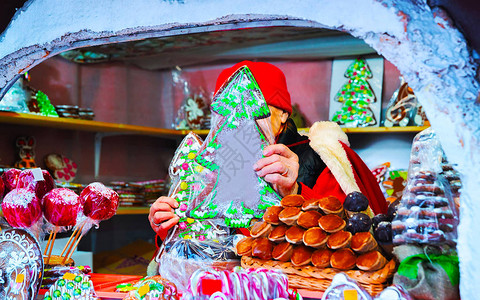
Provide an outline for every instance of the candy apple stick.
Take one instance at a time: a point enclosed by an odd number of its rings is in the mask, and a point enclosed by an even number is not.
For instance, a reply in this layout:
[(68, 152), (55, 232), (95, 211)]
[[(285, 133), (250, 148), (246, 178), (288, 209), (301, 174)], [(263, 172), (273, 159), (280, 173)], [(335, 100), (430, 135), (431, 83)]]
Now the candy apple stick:
[[(81, 234), (84, 224), (80, 227), (77, 227), (72, 234), (70, 238), (64, 248), (60, 256), (64, 256), (65, 258), (68, 256), (68, 254), (72, 248), (78, 238)], [(68, 248), (67, 252), (64, 251)], [(65, 263), (66, 259), (64, 259), (63, 263), (64, 261)], [(64, 255), (64, 254), (65, 252), (65, 256)]]
[(65, 255), (65, 257), (62, 263), (64, 264), (64, 263), (70, 259), (78, 245), (80, 241), (83, 236), (83, 235), (82, 233), (76, 241), (75, 244), (72, 249), (68, 255)]
[(52, 232), (50, 232), (49, 238), (46, 245), (45, 250), (43, 254), (43, 255), (47, 255), (47, 252), (49, 248), (53, 234), (53, 230)]
[(52, 239), (51, 238), (51, 243), (49, 244), (50, 248), (48, 254), (48, 256), (46, 262), (48, 264), (50, 260), (51, 255), (53, 248), (54, 243), (56, 238), (56, 235), (58, 231), (58, 227), (55, 227), (55, 228)]

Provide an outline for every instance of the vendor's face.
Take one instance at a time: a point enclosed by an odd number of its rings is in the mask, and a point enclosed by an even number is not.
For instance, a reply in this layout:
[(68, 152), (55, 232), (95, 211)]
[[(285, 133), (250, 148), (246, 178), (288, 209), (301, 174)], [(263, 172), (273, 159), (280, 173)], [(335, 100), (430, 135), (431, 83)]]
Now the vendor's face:
[(280, 133), (283, 126), (286, 122), (288, 118), (288, 112), (283, 111), (283, 110), (270, 105), (267, 106), (269, 107), (271, 114), (271, 120), (272, 130), (275, 137), (277, 137), (279, 133)]

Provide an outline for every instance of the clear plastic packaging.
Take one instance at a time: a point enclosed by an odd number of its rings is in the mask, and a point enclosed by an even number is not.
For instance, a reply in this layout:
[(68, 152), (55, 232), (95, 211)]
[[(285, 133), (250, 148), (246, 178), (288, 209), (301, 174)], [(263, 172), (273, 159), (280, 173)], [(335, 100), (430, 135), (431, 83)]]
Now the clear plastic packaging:
[(369, 293), (354, 280), (349, 277), (344, 273), (338, 273), (333, 277), (331, 285), (327, 289), (322, 296), (322, 300), (342, 300), (346, 299), (369, 300), (373, 300)]
[(253, 166), (261, 157), (264, 147), (274, 142), (269, 116), (270, 112), (257, 84), (247, 67), (238, 70), (224, 85), (219, 91), (212, 106), (214, 116), (212, 120), (214, 128), (210, 132), (205, 141), (193, 133), (189, 133), (180, 144), (172, 160), (169, 170), (172, 184), (168, 195), (177, 200), (180, 206), (174, 211), (179, 217), (179, 223), (171, 229), (156, 259), (159, 264), (159, 273), (176, 284), (180, 289), (185, 288), (191, 274), (199, 268), (206, 267), (230, 269), (240, 263), (234, 252), (234, 242), (240, 237), (231, 235), (235, 228), (244, 228), (249, 226), (252, 219), (261, 218), (266, 208), (279, 203), (280, 199), (271, 186), (255, 173)]
[(448, 182), (442, 174), (442, 160), (444, 154), (439, 141), (431, 128), (423, 131), (416, 136), (413, 143), (407, 184), (400, 202), (397, 208), (397, 213), (392, 223), (393, 241), (395, 245), (410, 243), (433, 244), (448, 242), (456, 243), (457, 237), (457, 227), (459, 220), (458, 213), (452, 197), (451, 188)]
[(280, 198), (269, 184), (255, 173), (253, 166), (263, 156), (262, 151), (266, 146), (274, 142), (271, 125), (269, 121), (270, 113), (262, 94), (251, 73), (246, 66), (236, 71), (218, 91), (212, 104), (212, 128), (198, 152), (194, 160), (203, 169), (203, 173), (199, 174), (202, 188), (186, 210), (186, 216), (195, 219), (222, 219), (227, 227), (248, 227), (252, 219), (261, 218), (266, 208), (279, 203)]
[(413, 299), (406, 290), (405, 288), (404, 288), (400, 285), (392, 285), (387, 287), (384, 290), (374, 298), (374, 300), (413, 300)]
[(228, 236), (226, 235), (215, 241), (211, 240), (200, 241), (195, 239), (178, 239), (166, 240), (164, 249), (159, 254), (156, 259), (159, 264), (159, 274), (171, 281), (181, 290), (186, 290), (188, 285), (189, 280), (193, 273), (199, 269), (210, 268), (214, 268), (218, 270), (230, 270), (240, 265), (240, 261), (237, 257), (234, 251), (235, 242), (239, 240), (242, 236), (232, 235)]
[(174, 121), (173, 128), (178, 129), (196, 130), (208, 128), (209, 123), (208, 120), (210, 116), (208, 112), (208, 102), (207, 95), (201, 87), (191, 87), (189, 83), (182, 74), (182, 70), (178, 67), (172, 71), (172, 77), (174, 88), (174, 94), (183, 99), (181, 104), (177, 111), (177, 115)]
[(23, 77), (20, 77), (12, 86), (7, 92), (3, 98), (0, 102), (0, 111), (10, 111), (22, 113), (29, 113), (28, 103), (31, 98), (31, 93), (25, 86)]
[(300, 300), (303, 298), (295, 291), (289, 290), (287, 276), (280, 271), (263, 269), (253, 269), (245, 270), (240, 268), (236, 268), (232, 271), (215, 270), (210, 268), (198, 270), (193, 274), (190, 280), (188, 290), (184, 295), (183, 299), (216, 299), (241, 300), (258, 299), (262, 300), (275, 299), (296, 299)]

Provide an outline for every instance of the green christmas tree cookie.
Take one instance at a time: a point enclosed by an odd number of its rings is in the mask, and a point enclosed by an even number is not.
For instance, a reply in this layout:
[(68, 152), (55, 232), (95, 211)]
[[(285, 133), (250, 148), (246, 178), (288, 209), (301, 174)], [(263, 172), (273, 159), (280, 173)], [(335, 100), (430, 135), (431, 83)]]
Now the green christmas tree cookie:
[(332, 120), (340, 125), (344, 125), (347, 127), (361, 127), (372, 126), (377, 123), (374, 115), (370, 107), (372, 103), (376, 102), (376, 98), (374, 93), (367, 80), (368, 78), (372, 78), (372, 74), (366, 61), (362, 58), (358, 58), (348, 67), (344, 75), (344, 76), (350, 79), (340, 88), (335, 97), (335, 101), (343, 103), (343, 105), (339, 110), (334, 113)]

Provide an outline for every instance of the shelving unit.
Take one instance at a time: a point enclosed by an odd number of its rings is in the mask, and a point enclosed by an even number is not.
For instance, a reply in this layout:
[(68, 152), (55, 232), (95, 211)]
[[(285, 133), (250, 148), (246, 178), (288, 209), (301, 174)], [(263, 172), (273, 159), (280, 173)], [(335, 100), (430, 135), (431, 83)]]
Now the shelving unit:
[[(48, 117), (31, 114), (8, 112), (0, 112), (0, 123), (37, 126), (61, 129), (85, 131), (105, 133), (128, 134), (144, 135), (170, 137), (177, 138), (185, 136), (191, 130), (180, 130), (143, 126), (113, 123), (85, 120), (64, 118)], [(376, 127), (354, 128), (342, 128), (347, 133), (383, 133), (406, 132), (419, 132), (429, 127), (427, 126), (410, 126), (406, 127)], [(199, 135), (207, 135), (210, 130), (192, 130)], [(308, 132), (308, 128), (300, 128), (299, 131)]]
[[(112, 123), (96, 121), (42, 116), (31, 114), (8, 112), (0, 112), (0, 123), (34, 126), (47, 127), (61, 129), (95, 132), (95, 175), (98, 175), (100, 160), (102, 138), (111, 135), (127, 134), (156, 136), (176, 139), (180, 139), (191, 131), (189, 130), (179, 130), (142, 126)], [(355, 128), (342, 128), (346, 133), (353, 134), (363, 134), (373, 133), (377, 134), (411, 132), (419, 132), (429, 127), (427, 126), (416, 126), (414, 127), (377, 127)], [(128, 215), (149, 214), (149, 207), (120, 207), (117, 212), (117, 215)], [(206, 136), (209, 132), (209, 130), (193, 130), (197, 135)], [(299, 132), (308, 133), (308, 128), (300, 128)]]

